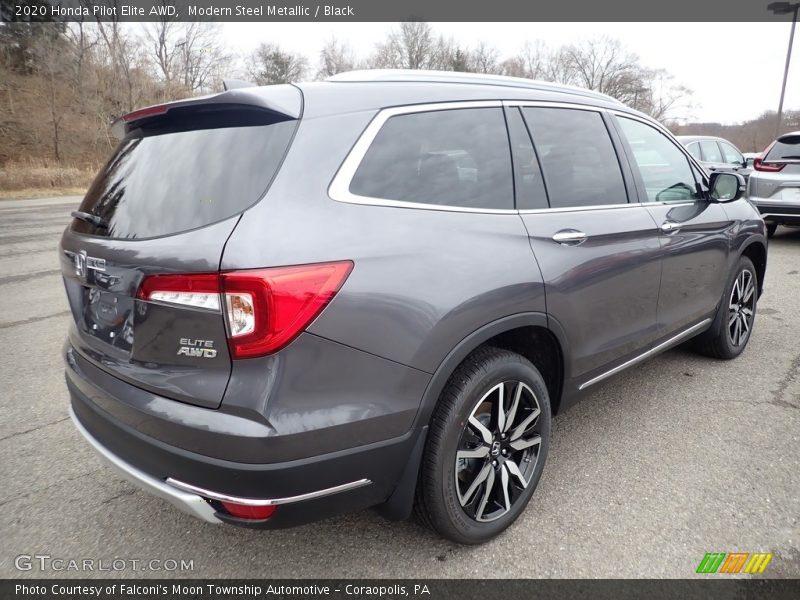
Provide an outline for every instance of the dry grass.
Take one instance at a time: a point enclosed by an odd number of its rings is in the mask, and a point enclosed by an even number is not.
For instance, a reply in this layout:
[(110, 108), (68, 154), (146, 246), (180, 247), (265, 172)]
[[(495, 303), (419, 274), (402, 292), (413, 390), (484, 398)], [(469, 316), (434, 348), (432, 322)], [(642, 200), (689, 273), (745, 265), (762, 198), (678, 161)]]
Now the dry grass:
[(23, 198), (44, 196), (84, 194), (97, 171), (97, 167), (87, 167), (69, 166), (45, 162), (47, 161), (26, 161), (7, 163), (0, 167), (0, 198)]

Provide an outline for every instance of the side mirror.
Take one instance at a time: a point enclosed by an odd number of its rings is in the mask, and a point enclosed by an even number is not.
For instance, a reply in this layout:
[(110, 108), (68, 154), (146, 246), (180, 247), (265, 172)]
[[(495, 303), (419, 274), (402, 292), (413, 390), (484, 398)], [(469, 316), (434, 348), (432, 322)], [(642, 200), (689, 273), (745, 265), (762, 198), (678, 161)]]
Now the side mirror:
[(709, 195), (712, 200), (718, 202), (729, 202), (734, 201), (742, 197), (746, 189), (746, 184), (743, 176), (737, 173), (723, 172), (717, 171), (710, 174), (709, 189)]

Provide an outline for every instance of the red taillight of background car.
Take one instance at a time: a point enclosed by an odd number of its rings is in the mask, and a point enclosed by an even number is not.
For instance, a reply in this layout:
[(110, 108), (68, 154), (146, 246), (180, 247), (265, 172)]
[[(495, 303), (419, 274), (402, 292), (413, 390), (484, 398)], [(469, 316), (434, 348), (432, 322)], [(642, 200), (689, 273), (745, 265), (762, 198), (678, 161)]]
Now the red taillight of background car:
[(762, 158), (754, 158), (753, 166), (756, 171), (767, 172), (779, 172), (786, 166), (783, 164), (765, 163)]
[(777, 140), (771, 143), (758, 157), (754, 159), (753, 167), (756, 171), (767, 172), (779, 172), (784, 168), (785, 164), (777, 164), (766, 162), (764, 162), (764, 159), (775, 144)]
[(224, 312), (227, 323), (230, 350), (233, 358), (251, 358), (274, 353), (287, 345), (309, 325), (330, 302), (346, 280), (353, 268), (352, 261), (336, 262), (229, 272), (218, 274), (177, 274), (148, 276), (142, 281), (137, 295), (140, 299), (162, 303)]

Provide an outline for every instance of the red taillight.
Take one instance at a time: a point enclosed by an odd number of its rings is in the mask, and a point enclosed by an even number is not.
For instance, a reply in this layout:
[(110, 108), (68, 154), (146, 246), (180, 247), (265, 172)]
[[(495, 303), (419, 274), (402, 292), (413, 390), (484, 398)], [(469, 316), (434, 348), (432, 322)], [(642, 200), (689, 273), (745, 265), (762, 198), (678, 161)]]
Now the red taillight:
[(166, 113), (168, 109), (167, 105), (156, 105), (133, 111), (122, 116), (123, 121), (127, 123), (142, 119), (146, 117), (164, 114)]
[(339, 262), (222, 273), (222, 280), (228, 320), (231, 352), (234, 358), (249, 358), (273, 353), (289, 343), (313, 321), (337, 293), (353, 268), (352, 261)]
[(252, 520), (264, 520), (270, 518), (275, 512), (277, 507), (273, 505), (263, 506), (255, 506), (239, 504), (225, 501), (221, 501), (220, 503), (227, 513), (238, 518)]
[(171, 275), (156, 275), (145, 277), (138, 290), (137, 297), (141, 299), (186, 306), (216, 310), (220, 310), (220, 278), (218, 274), (187, 274)]
[(227, 322), (230, 349), (233, 358), (250, 358), (274, 353), (288, 344), (308, 326), (329, 303), (347, 278), (353, 267), (351, 261), (230, 272), (218, 274), (204, 274), (156, 275), (145, 277), (136, 296), (143, 300), (220, 311), (224, 311)]
[(758, 157), (754, 159), (753, 168), (758, 171), (765, 172), (779, 172), (784, 168), (785, 164), (777, 164), (765, 163), (764, 159), (775, 144), (777, 140), (769, 144), (765, 149)]
[(782, 170), (785, 166), (785, 164), (777, 164), (765, 163), (762, 158), (759, 157), (754, 159), (753, 166), (756, 171), (767, 172), (778, 172)]

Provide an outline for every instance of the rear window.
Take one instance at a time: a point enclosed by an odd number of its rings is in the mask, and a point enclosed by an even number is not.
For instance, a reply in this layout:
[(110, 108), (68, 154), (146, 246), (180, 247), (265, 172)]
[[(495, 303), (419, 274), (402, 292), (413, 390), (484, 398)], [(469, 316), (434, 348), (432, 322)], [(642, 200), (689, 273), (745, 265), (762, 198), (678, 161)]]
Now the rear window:
[(764, 159), (766, 162), (778, 160), (796, 160), (800, 159), (800, 135), (793, 135), (791, 136), (785, 136), (776, 141)]
[(514, 205), (510, 150), (502, 108), (477, 108), (412, 113), (390, 117), (380, 130), (358, 168), (350, 184), (350, 192), (360, 196), (409, 202), (480, 209), (513, 209)]
[(619, 163), (607, 129), (599, 112), (570, 109), (534, 107), (522, 109), (542, 168), (551, 208), (565, 208), (627, 203), (627, 195)]
[(75, 232), (124, 239), (152, 238), (177, 233), (214, 223), (239, 213), (260, 199), (279, 166), (291, 139), (296, 124), (294, 120), (275, 121), (272, 115), (246, 119), (248, 126), (221, 127), (219, 116), (214, 117), (213, 128), (188, 130), (183, 126), (171, 129), (167, 126), (130, 133), (121, 143), (110, 160), (97, 176), (78, 210), (101, 218), (105, 227), (75, 219), (71, 227)]

